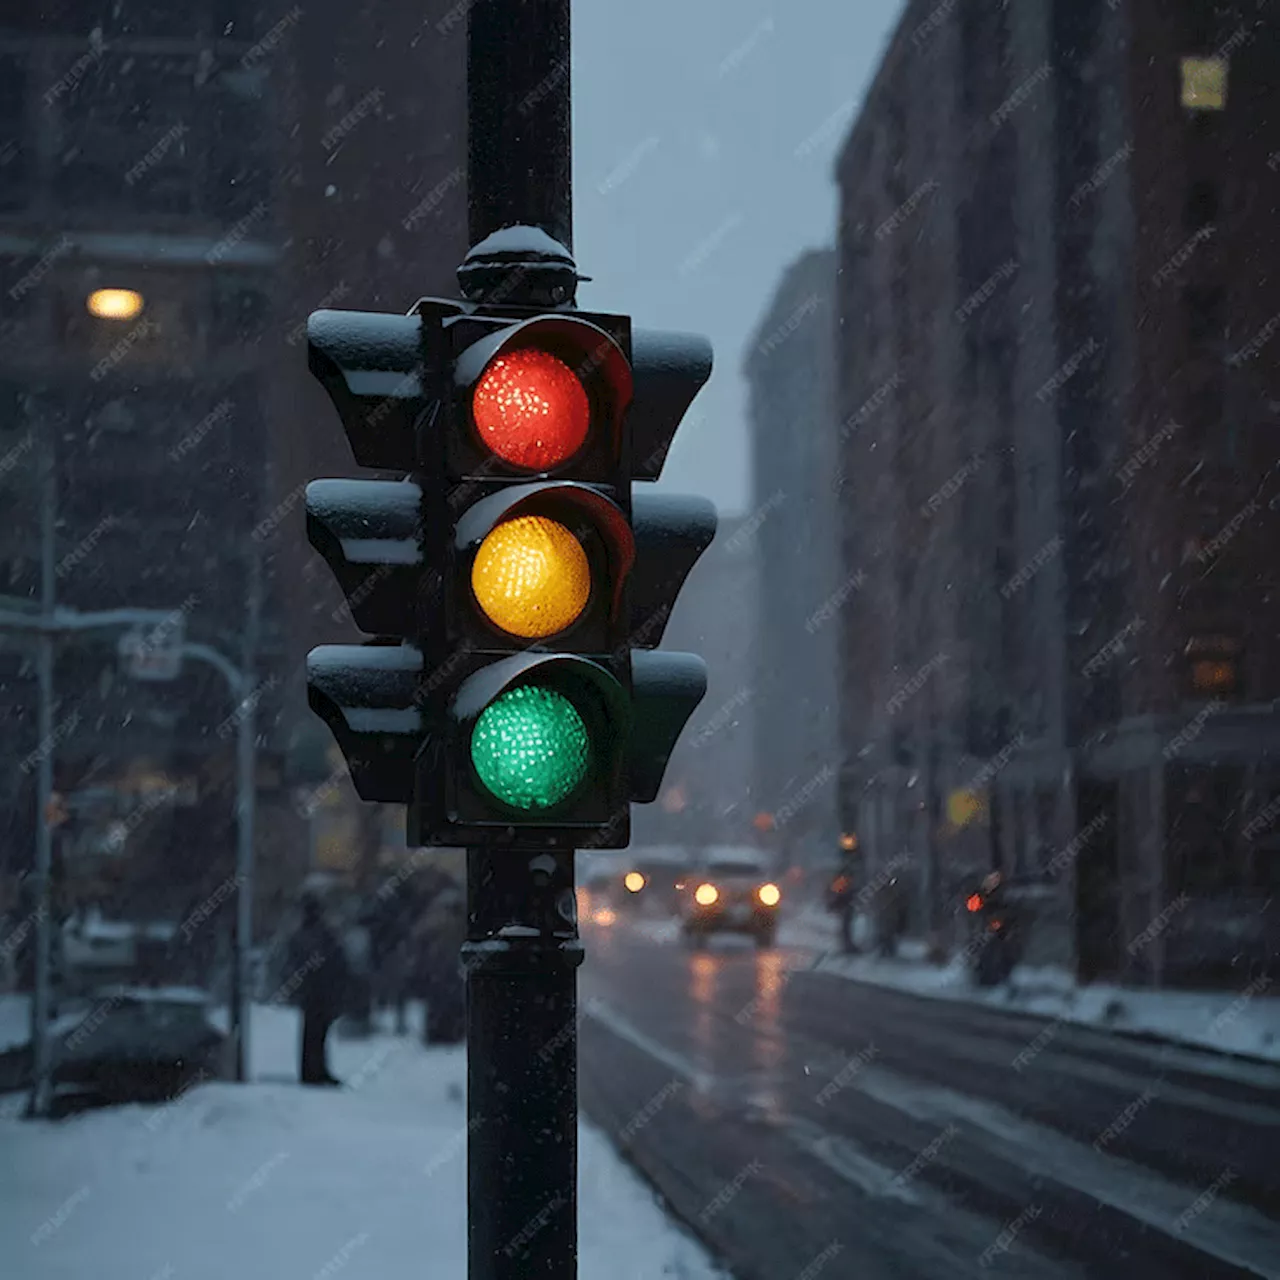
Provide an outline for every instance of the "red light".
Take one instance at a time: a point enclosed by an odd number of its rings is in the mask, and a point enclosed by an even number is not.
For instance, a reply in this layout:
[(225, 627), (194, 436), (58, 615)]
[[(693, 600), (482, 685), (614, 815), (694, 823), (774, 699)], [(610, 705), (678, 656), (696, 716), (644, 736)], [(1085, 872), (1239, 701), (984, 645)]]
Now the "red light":
[(981, 896), (977, 894), (973, 894), (967, 898), (966, 905), (969, 912), (975, 913), (981, 910), (983, 904), (983, 900)]
[(482, 373), (473, 393), (473, 418), (482, 440), (501, 460), (530, 471), (547, 470), (568, 460), (580, 450), (586, 439), (590, 420), (590, 404), (582, 383), (566, 363), (544, 351), (530, 348), (513, 351), (495, 358)]

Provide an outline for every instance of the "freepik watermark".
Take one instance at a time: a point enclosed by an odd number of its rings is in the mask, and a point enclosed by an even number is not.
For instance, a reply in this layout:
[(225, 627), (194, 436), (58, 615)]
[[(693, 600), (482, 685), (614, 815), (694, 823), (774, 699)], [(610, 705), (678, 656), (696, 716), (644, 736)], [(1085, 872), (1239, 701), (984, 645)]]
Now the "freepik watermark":
[(1101, 189), (1120, 167), (1133, 156), (1134, 144), (1130, 140), (1098, 167), (1091, 176), (1074, 191), (1068, 202), (1068, 207), (1071, 212), (1077, 212), (1086, 199)]
[(607, 195), (619, 187), (638, 169), (644, 158), (659, 146), (660, 142), (658, 135), (650, 135), (635, 147), (622, 162), (613, 169), (597, 186), (598, 194)]
[(911, 697), (921, 689), (933, 674), (949, 661), (949, 655), (941, 653), (931, 659), (886, 702), (886, 709), (891, 716), (899, 713)]
[(1015, 260), (1011, 259), (1002, 265), (976, 290), (954, 312), (959, 323), (964, 323), (993, 297), (1001, 286), (1016, 275), (1021, 265)]
[(874, 233), (876, 241), (881, 241), (901, 228), (912, 216), (928, 196), (940, 189), (940, 184), (932, 179), (923, 183), (884, 221), (876, 229)]
[(751, 1177), (760, 1173), (763, 1167), (759, 1159), (754, 1159), (731, 1180), (725, 1186), (699, 1213), (699, 1221), (705, 1224), (730, 1204)]
[[(343, 280), (323, 296), (313, 309), (320, 310), (332, 307), (334, 303), (343, 299), (351, 292), (350, 286)], [(303, 320), (292, 328), (286, 337), (287, 344), (294, 347), (307, 336), (307, 320)]]
[(686, 1088), (685, 1081), (673, 1079), (653, 1096), (642, 1108), (633, 1115), (627, 1124), (619, 1133), (620, 1141), (627, 1142), (650, 1123), (670, 1100)]
[(249, 70), (270, 54), (283, 40), (289, 29), (301, 19), (303, 12), (302, 7), (294, 6), (254, 45), (242, 56), (240, 64), (242, 69)]
[(1089, 678), (1124, 652), (1127, 640), (1142, 630), (1145, 624), (1141, 618), (1134, 618), (1087, 662), (1082, 669), (1082, 675)]
[(1025, 80), (1014, 91), (990, 116), (992, 126), (996, 129), (1001, 128), (1017, 109), (1029, 99), (1037, 87), (1049, 79), (1052, 74), (1051, 63), (1045, 62)]
[(16, 302), (36, 288), (61, 258), (65, 256), (74, 246), (74, 241), (64, 233), (53, 246), (41, 256), (34, 266), (15, 282), (8, 291), (10, 298)]
[(921, 514), (926, 518), (930, 518), (938, 512), (944, 504), (961, 489), (966, 482), (982, 468), (983, 460), (980, 455), (976, 455), (967, 462), (938, 490), (921, 506)]
[(1171, 421), (1158, 431), (1128, 459), (1115, 476), (1127, 489), (1139, 471), (1156, 456), (1162, 446), (1183, 428), (1177, 422)]
[(191, 131), (184, 122), (180, 122), (168, 130), (160, 139), (125, 175), (125, 184), (132, 187), (147, 172), (161, 162), (174, 144), (186, 136)]
[(1001, 595), (1007, 600), (1028, 584), (1044, 566), (1048, 564), (1061, 550), (1064, 544), (1063, 539), (1055, 534), (1032, 558), (1023, 568), (1001, 587)]
[(1179, 249), (1152, 277), (1152, 284), (1158, 287), (1172, 279), (1191, 258), (1201, 244), (1211, 240), (1216, 233), (1216, 226), (1206, 225), (1195, 232)]
[(1024, 1227), (1041, 1216), (1043, 1210), (1039, 1205), (1031, 1204), (1004, 1228), (994, 1243), (979, 1256), (979, 1264), (985, 1268), (990, 1267), (999, 1255), (1008, 1253), (1017, 1237)]
[(329, 130), (321, 137), (321, 145), (327, 151), (333, 151), (359, 124), (380, 106), (385, 96), (384, 90), (378, 88), (371, 91), (354, 104), (352, 108)]
[(1127, 945), (1127, 952), (1132, 958), (1164, 934), (1175, 917), (1190, 906), (1190, 897), (1184, 892), (1167, 905), (1152, 922)]
[(877, 1046), (873, 1042), (852, 1058), (814, 1098), (818, 1106), (825, 1106), (839, 1093), (853, 1083), (856, 1078), (879, 1054)]
[(1101, 349), (1096, 339), (1091, 337), (1036, 391), (1036, 399), (1042, 403), (1046, 402), (1069, 381), (1073, 378), (1087, 359)]
[(888, 400), (894, 391), (903, 384), (904, 376), (899, 369), (884, 383), (856, 410), (842, 424), (839, 431), (839, 438), (842, 442), (854, 431), (865, 424)]
[(234, 403), (229, 398), (222, 401), (188, 432), (168, 451), (171, 461), (178, 462), (193, 452), (211, 432), (230, 418), (234, 411)]
[(869, 577), (864, 570), (859, 569), (806, 620), (805, 629), (812, 636), (821, 626), (835, 617), (855, 592), (865, 585)]

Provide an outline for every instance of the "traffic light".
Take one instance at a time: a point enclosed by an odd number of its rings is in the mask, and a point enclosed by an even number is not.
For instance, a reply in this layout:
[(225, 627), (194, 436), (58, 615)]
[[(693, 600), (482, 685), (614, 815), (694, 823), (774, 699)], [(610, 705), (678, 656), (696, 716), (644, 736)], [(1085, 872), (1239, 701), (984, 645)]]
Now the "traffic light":
[(694, 655), (654, 653), (686, 575), (714, 536), (716, 515), (708, 502), (643, 492), (657, 476), (680, 420), (710, 372), (710, 348), (701, 338), (633, 333), (627, 316), (490, 307), (426, 298), (406, 317), (321, 311), (309, 320), (310, 363), (342, 416), (357, 462), (408, 474), (397, 481), (317, 481), (307, 489), (308, 532), (345, 591), (355, 623), (376, 641), (314, 650), (308, 667), (311, 704), (336, 733), (361, 797), (408, 804), (410, 845), (497, 845), (521, 848), (625, 847), (629, 840), (629, 804), (654, 800), (675, 739), (705, 692), (705, 667)]

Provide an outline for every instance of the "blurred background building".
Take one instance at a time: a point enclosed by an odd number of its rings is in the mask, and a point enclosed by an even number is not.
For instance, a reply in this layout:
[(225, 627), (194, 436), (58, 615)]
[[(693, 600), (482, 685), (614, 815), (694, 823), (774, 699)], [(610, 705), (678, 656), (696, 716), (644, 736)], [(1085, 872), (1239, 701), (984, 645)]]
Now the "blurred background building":
[(657, 804), (632, 808), (634, 845), (683, 845), (695, 849), (714, 844), (754, 845), (759, 833), (753, 822), (759, 808), (752, 779), (753, 728), (758, 711), (754, 659), (758, 556), (742, 520), (722, 517), (715, 539), (692, 570), (672, 613), (662, 640), (662, 649), (702, 654), (708, 666), (708, 690), (681, 737), (670, 760)]
[(856, 568), (845, 573), (841, 563), (837, 509), (840, 487), (833, 404), (835, 256), (831, 249), (807, 252), (786, 272), (755, 334), (745, 364), (753, 458), (754, 499), (736, 537), (757, 562), (759, 580), (754, 621), (754, 778), (762, 841), (789, 866), (826, 867), (837, 857), (839, 834), (837, 803), (839, 774), (837, 652), (843, 617), (859, 617), (864, 607)]
[[(465, 250), (465, 26), (446, 2), (362, 17), (349, 6), (204, 0), (183, 7), (151, 0), (58, 0), (0, 17), (0, 409), (0, 593), (5, 607), (30, 612), (41, 603), (42, 504), (53, 502), (56, 601), (83, 611), (132, 606), (178, 611), (188, 639), (211, 644), (237, 665), (248, 658), (257, 675), (259, 916), (292, 891), (312, 858), (335, 860), (328, 814), (350, 804), (351, 792), (306, 704), (304, 652), (320, 639), (354, 635), (340, 598), (305, 541), (301, 484), (306, 477), (356, 471), (329, 405), (306, 371), (305, 316), (317, 306), (407, 310), (421, 293), (453, 291), (453, 271)], [(56, 841), (61, 879), (123, 914), (170, 915), (231, 875), (234, 840), (234, 707), (218, 674), (188, 662), (168, 681), (136, 681), (118, 661), (118, 630), (61, 643), (55, 670), (55, 785), (69, 812)], [(0, 872), (11, 885), (31, 864), (35, 832), (36, 682), (31, 644), (12, 632), (0, 637), (0, 755), (19, 766), (2, 772)], [(344, 827), (366, 860), (382, 847), (378, 815), (363, 814)], [(39, 480), (47, 463), (56, 480), (47, 496)]]
[(996, 865), (1044, 886), (1036, 954), (1075, 964), (1083, 977), (1158, 982), (1214, 974), (1242, 982), (1275, 946), (1276, 837), (1280, 603), (1274, 554), (1277, 363), (1266, 354), (1276, 328), (1270, 213), (1280, 195), (1280, 173), (1258, 122), (1275, 112), (1277, 43), (1254, 4), (1066, 1), (1024, 6), (962, 6), (945, 15), (923, 0), (909, 4), (840, 159), (838, 412), (844, 440), (844, 567), (865, 566), (873, 609), (846, 619), (841, 649), (842, 735), (851, 760), (842, 791), (843, 814), (879, 863), (907, 851), (919, 869), (918, 925), (942, 927), (961, 876)]

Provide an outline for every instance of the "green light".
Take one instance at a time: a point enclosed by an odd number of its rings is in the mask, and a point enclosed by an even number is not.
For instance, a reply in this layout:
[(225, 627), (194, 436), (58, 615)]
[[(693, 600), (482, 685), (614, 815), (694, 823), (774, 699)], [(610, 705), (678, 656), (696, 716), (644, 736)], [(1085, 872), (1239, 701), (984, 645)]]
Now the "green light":
[(590, 760), (590, 743), (586, 726), (573, 704), (564, 695), (544, 687), (525, 685), (501, 695), (480, 714), (471, 737), (472, 761), (482, 783), (497, 799), (514, 808), (524, 810), (546, 810), (566, 800), (587, 776)]

